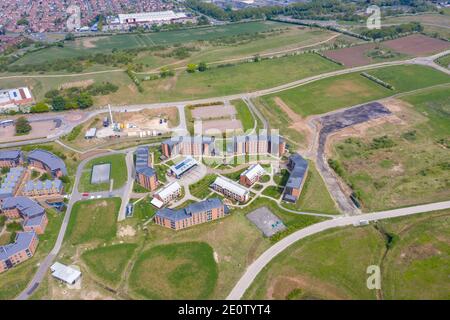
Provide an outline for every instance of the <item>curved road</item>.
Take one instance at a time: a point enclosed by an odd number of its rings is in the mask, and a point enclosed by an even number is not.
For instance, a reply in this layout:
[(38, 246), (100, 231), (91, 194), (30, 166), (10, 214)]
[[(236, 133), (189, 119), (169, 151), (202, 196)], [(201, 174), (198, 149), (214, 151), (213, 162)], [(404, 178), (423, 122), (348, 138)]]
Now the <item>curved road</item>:
[(430, 204), (392, 210), (365, 214), (354, 216), (340, 217), (315, 224), (300, 230), (282, 239), (267, 250), (251, 264), (232, 290), (226, 300), (237, 300), (242, 298), (245, 292), (250, 286), (255, 278), (270, 261), (287, 248), (294, 243), (304, 238), (323, 231), (334, 228), (352, 225), (361, 220), (373, 221), (427, 212), (450, 208), (450, 201), (436, 203)]

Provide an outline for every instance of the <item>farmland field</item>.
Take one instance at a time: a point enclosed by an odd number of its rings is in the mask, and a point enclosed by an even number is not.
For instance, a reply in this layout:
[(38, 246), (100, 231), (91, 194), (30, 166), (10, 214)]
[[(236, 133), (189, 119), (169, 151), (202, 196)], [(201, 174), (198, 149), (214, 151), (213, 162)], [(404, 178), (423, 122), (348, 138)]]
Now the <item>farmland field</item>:
[[(382, 272), (382, 295), (384, 299), (447, 299), (450, 293), (450, 288), (447, 284), (449, 250), (450, 210), (385, 220), (379, 223), (376, 229), (373, 225), (360, 228), (349, 227), (332, 229), (298, 241), (271, 261), (257, 277), (243, 297), (249, 299), (377, 299), (377, 291), (368, 289), (366, 285), (366, 270), (369, 265), (380, 265)], [(385, 232), (396, 238), (386, 250)]]
[(398, 100), (390, 100), (385, 102), (387, 106), (394, 106), (398, 110), (393, 112), (397, 119), (401, 119), (400, 123), (388, 123), (372, 128), (362, 135), (349, 139), (343, 138), (334, 144), (332, 157), (338, 160), (342, 164), (344, 180), (352, 186), (360, 199), (365, 211), (375, 211), (432, 202), (448, 200), (450, 193), (449, 182), (450, 176), (448, 168), (448, 151), (450, 131), (450, 119), (448, 113), (450, 102), (448, 87), (435, 88), (402, 97)]
[(424, 56), (429, 55), (443, 51), (450, 48), (450, 43), (446, 41), (429, 37), (419, 34), (416, 34), (392, 40), (384, 41), (383, 46), (387, 47), (397, 52), (410, 55), (417, 56)]

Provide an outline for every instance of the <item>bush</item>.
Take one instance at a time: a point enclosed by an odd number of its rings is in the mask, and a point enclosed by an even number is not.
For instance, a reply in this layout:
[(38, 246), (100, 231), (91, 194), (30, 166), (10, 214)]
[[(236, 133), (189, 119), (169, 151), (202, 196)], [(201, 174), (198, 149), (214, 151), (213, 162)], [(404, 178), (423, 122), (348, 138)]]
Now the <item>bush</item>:
[(390, 148), (394, 146), (395, 146), (395, 144), (393, 140), (391, 139), (386, 135), (381, 137), (373, 139), (371, 144), (370, 145), (370, 149), (379, 149)]
[(17, 119), (15, 125), (16, 134), (19, 135), (24, 135), (28, 134), (31, 130), (32, 129), (31, 126), (26, 118), (22, 116)]
[(50, 111), (50, 107), (45, 103), (44, 102), (40, 102), (30, 108), (30, 112), (33, 113), (42, 113)]

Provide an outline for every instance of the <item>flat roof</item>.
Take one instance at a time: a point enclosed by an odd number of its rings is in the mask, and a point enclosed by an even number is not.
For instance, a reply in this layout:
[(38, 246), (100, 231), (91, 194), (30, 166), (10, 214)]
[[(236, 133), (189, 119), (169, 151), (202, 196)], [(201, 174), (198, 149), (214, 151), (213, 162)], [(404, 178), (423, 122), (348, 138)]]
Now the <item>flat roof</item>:
[(106, 163), (104, 164), (100, 164), (94, 165), (92, 169), (91, 182), (92, 184), (96, 184), (109, 182), (110, 178), (111, 165), (110, 163)]
[(80, 278), (81, 274), (81, 272), (80, 271), (76, 269), (62, 264), (58, 262), (56, 262), (50, 267), (52, 274), (52, 276), (56, 278), (69, 284), (73, 284), (76, 280)]
[(186, 172), (190, 169), (198, 164), (196, 160), (191, 157), (186, 157), (184, 160), (177, 164), (170, 167), (170, 170), (177, 176), (179, 176)]

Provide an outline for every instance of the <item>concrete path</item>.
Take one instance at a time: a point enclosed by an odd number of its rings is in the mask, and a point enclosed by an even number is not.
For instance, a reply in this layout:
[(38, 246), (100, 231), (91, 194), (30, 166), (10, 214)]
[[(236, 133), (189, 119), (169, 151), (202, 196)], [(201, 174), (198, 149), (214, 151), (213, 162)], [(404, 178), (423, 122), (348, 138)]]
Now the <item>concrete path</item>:
[(315, 224), (300, 230), (282, 239), (267, 250), (248, 267), (244, 274), (237, 283), (228, 296), (226, 300), (237, 300), (242, 298), (245, 292), (250, 286), (256, 277), (267, 264), (280, 253), (299, 240), (326, 230), (338, 227), (349, 226), (362, 220), (373, 221), (398, 217), (450, 208), (450, 201), (436, 203), (378, 212), (354, 216), (340, 217)]

